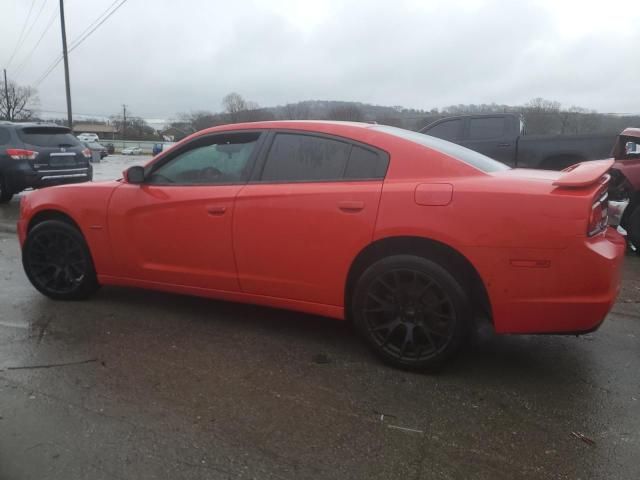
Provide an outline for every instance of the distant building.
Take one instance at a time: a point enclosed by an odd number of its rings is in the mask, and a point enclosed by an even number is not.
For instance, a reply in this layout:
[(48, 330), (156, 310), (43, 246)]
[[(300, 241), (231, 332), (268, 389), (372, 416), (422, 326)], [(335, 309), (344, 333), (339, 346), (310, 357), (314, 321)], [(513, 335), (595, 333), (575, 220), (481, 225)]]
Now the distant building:
[(93, 133), (97, 134), (100, 139), (114, 139), (117, 132), (115, 126), (108, 124), (96, 124), (90, 123), (74, 122), (74, 126), (73, 129), (75, 134), (88, 133)]

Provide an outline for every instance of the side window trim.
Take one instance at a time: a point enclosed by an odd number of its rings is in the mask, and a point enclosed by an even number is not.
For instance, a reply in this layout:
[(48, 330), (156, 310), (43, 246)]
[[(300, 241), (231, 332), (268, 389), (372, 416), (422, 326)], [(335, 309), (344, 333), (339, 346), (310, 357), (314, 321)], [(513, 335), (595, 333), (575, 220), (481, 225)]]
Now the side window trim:
[[(244, 185), (248, 183), (254, 173), (257, 163), (258, 156), (262, 149), (268, 132), (262, 129), (249, 129), (245, 130), (236, 130), (215, 132), (197, 137), (186, 143), (178, 149), (165, 157), (162, 157), (159, 162), (155, 161), (145, 167), (145, 179), (142, 185), (170, 187), (172, 186), (179, 187), (189, 186), (194, 187), (206, 187), (226, 185)], [(196, 148), (213, 145), (216, 137), (227, 135), (240, 134), (245, 134), (248, 133), (259, 133), (256, 145), (247, 162), (249, 166), (249, 173), (244, 181), (240, 182), (231, 182), (192, 184), (173, 183), (159, 184), (148, 183), (148, 179), (153, 173), (153, 172), (187, 152)]]
[[(280, 184), (303, 183), (326, 183), (372, 181), (384, 181), (390, 164), (390, 157), (389, 153), (377, 147), (348, 138), (321, 132), (316, 132), (303, 130), (287, 129), (275, 129), (268, 132), (264, 139), (261, 146), (261, 150), (253, 168), (253, 174), (248, 183), (251, 184)], [(276, 135), (280, 133), (303, 135), (343, 142), (350, 145), (349, 157), (343, 169), (342, 178), (330, 180), (295, 180), (281, 181), (263, 180), (262, 178), (267, 159), (274, 142)], [(356, 178), (344, 178), (349, 165), (350, 158), (354, 145), (372, 152), (379, 156), (386, 163), (384, 175), (380, 177), (362, 179)]]

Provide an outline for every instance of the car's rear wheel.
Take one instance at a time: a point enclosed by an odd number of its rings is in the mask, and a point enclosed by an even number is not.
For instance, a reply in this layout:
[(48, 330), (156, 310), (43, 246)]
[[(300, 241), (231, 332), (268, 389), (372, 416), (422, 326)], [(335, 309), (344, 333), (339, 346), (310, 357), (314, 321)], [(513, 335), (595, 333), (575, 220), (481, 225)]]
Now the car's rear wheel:
[(36, 289), (48, 297), (59, 300), (77, 300), (86, 298), (97, 290), (98, 284), (94, 266), (88, 247), (81, 233), (73, 226), (59, 220), (49, 220), (38, 224), (29, 232), (23, 247), (22, 261), (27, 276)]
[(436, 370), (458, 349), (469, 330), (470, 320), (470, 308), (467, 296), (455, 277), (442, 266), (426, 258), (409, 255), (396, 255), (377, 261), (364, 272), (357, 282), (352, 303), (355, 324), (369, 346), (388, 363), (398, 367), (421, 370)]
[(13, 192), (9, 191), (4, 178), (0, 175), (0, 203), (5, 203), (9, 202), (12, 198), (13, 196)]

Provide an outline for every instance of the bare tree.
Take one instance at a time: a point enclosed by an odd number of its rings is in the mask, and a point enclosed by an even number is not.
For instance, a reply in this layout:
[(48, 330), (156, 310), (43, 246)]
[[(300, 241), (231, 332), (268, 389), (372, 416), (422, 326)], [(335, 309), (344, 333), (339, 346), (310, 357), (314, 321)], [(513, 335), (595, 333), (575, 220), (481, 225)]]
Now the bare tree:
[(224, 108), (224, 112), (228, 114), (231, 121), (234, 122), (238, 121), (238, 113), (247, 110), (247, 103), (241, 95), (235, 92), (232, 92), (223, 97), (222, 104)]
[(198, 131), (210, 127), (226, 123), (220, 120), (220, 116), (205, 110), (199, 110), (181, 114), (179, 116), (182, 121), (190, 124), (194, 131)]
[(22, 120), (28, 120), (32, 118), (35, 112), (35, 107), (39, 102), (36, 89), (28, 86), (22, 86), (18, 85), (14, 82), (9, 82), (6, 91), (0, 87), (0, 118), (11, 121)]
[(293, 104), (288, 104), (283, 107), (284, 115), (285, 119), (290, 120), (302, 120), (311, 119), (311, 112), (308, 103), (300, 102)]
[(548, 100), (538, 97), (533, 99), (523, 106), (523, 111), (528, 133), (535, 134), (560, 134), (567, 126), (568, 118), (562, 115), (560, 102)]
[(328, 120), (354, 121), (364, 121), (364, 114), (358, 106), (354, 104), (346, 104), (339, 106), (333, 107), (328, 114)]

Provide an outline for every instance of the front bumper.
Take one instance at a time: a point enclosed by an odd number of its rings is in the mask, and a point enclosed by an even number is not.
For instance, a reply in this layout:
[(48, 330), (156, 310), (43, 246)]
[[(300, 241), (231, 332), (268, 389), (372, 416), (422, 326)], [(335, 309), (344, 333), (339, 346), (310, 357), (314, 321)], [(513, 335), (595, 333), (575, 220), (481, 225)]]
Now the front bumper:
[[(577, 238), (567, 249), (555, 250), (530, 250), (518, 252), (516, 258), (512, 252), (508, 252), (508, 258), (495, 259), (489, 275), (492, 280), (487, 286), (491, 302), (495, 329), (499, 333), (585, 333), (597, 329), (615, 302), (620, 286), (620, 273), (626, 247), (625, 238), (612, 228), (608, 228), (606, 232), (590, 238)], [(532, 260), (516, 260), (528, 257)]]

